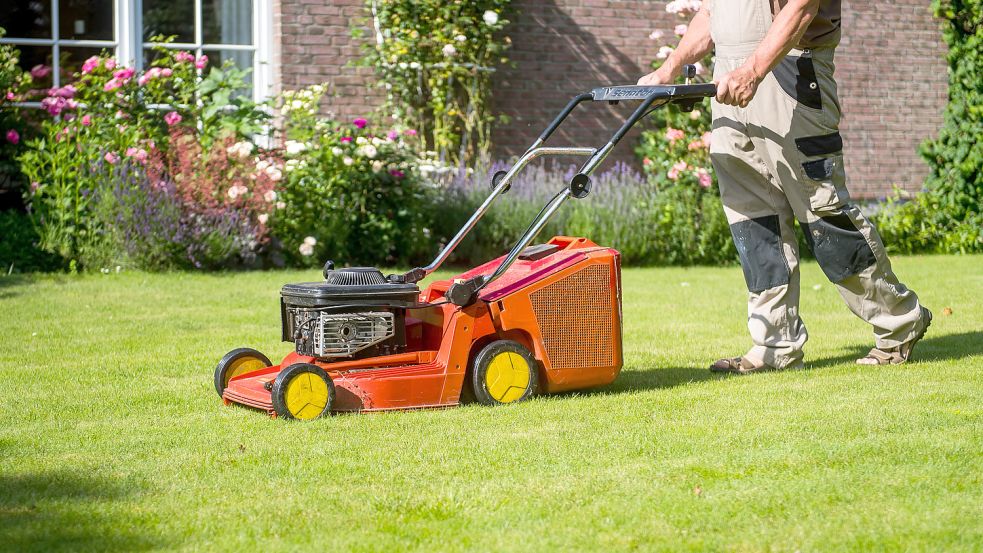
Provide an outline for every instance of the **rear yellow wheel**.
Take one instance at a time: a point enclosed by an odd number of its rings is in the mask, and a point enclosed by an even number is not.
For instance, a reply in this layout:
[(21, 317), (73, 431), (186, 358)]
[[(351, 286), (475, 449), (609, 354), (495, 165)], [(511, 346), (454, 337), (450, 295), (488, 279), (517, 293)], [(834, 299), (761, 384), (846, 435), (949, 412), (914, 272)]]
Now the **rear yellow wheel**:
[(329, 412), (334, 401), (335, 393), (333, 382), (323, 369), (314, 365), (302, 363), (291, 365), (279, 373), (273, 384), (271, 392), (273, 406), (278, 416), (289, 419), (312, 420)]
[(517, 402), (527, 399), (534, 394), (538, 386), (538, 362), (526, 348), (517, 342), (506, 340), (500, 340), (487, 345), (476, 355), (471, 374), (471, 384), (474, 397), (479, 402), (486, 405), (494, 405)]
[(221, 397), (229, 382), (234, 377), (271, 366), (271, 362), (265, 355), (258, 351), (250, 348), (238, 348), (225, 355), (216, 367), (214, 375), (214, 384), (217, 392)]

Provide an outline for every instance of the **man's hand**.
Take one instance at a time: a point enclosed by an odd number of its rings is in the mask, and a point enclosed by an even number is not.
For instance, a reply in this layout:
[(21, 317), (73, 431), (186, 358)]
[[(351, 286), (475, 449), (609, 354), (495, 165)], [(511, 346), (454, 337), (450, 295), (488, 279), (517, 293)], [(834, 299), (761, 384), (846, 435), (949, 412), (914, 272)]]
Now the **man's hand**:
[(714, 81), (717, 87), (717, 102), (743, 108), (747, 106), (753, 98), (760, 83), (761, 79), (756, 75), (751, 67), (744, 65), (722, 76), (718, 81)]
[(666, 84), (670, 84), (675, 78), (669, 70), (667, 66), (663, 65), (662, 67), (640, 78), (637, 83), (638, 85), (647, 86), (653, 86)]

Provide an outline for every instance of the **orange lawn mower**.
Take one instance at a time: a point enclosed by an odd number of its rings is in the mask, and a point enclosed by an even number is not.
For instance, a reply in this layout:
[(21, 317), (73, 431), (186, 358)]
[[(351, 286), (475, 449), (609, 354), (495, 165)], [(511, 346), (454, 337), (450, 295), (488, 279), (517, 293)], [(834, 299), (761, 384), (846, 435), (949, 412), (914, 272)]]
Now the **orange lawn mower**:
[[(675, 101), (685, 110), (715, 93), (713, 83), (670, 86), (618, 86), (598, 88), (574, 97), (511, 169), (494, 174), (490, 195), (429, 265), (385, 277), (378, 269), (361, 267), (335, 269), (330, 260), (325, 266), (323, 282), (288, 284), (281, 289), (282, 340), (295, 343), (295, 349), (276, 365), (258, 351), (246, 348), (233, 350), (222, 358), (214, 373), (215, 388), (226, 404), (235, 403), (263, 410), (273, 417), (308, 420), (334, 412), (378, 411), (458, 405), (468, 395), (481, 404), (494, 405), (522, 401), (540, 392), (551, 393), (608, 385), (618, 376), (622, 363), (620, 255), (616, 250), (598, 245), (586, 238), (557, 236), (543, 244), (529, 246), (539, 231), (568, 198), (585, 198), (591, 190), (591, 174), (635, 123), (656, 108)], [(508, 191), (511, 181), (530, 161), (543, 156), (583, 156), (588, 158), (578, 173), (545, 206), (508, 254), (449, 279), (434, 282), (421, 292), (417, 283), (439, 267), (500, 195)], [(548, 147), (543, 145), (577, 105), (586, 101), (641, 100), (640, 104), (602, 148)]]

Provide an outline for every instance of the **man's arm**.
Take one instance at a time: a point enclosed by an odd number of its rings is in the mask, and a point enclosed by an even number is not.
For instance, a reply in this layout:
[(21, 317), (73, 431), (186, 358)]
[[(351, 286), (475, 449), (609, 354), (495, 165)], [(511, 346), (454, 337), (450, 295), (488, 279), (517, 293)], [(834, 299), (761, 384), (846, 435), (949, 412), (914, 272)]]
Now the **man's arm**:
[(778, 14), (765, 37), (754, 52), (742, 66), (723, 76), (717, 84), (717, 100), (725, 104), (746, 107), (753, 97), (759, 84), (766, 76), (801, 38), (818, 12), (820, 0), (790, 0)]
[(713, 45), (710, 33), (710, 14), (707, 8), (703, 7), (693, 18), (675, 50), (670, 55), (659, 69), (642, 77), (638, 82), (639, 85), (655, 85), (672, 83), (680, 74), (682, 66), (698, 61), (712, 51)]

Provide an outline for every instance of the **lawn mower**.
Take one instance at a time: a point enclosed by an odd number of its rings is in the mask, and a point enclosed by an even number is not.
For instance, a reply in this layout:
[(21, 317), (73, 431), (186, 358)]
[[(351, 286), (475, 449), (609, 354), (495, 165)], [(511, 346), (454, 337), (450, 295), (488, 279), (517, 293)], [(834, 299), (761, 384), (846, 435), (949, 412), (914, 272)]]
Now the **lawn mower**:
[[(591, 192), (591, 174), (638, 120), (653, 110), (674, 101), (687, 110), (716, 91), (712, 83), (660, 86), (614, 86), (597, 88), (574, 97), (510, 169), (493, 175), (490, 194), (429, 265), (386, 276), (374, 267), (335, 268), (332, 262), (325, 263), (324, 281), (283, 285), (280, 304), (282, 340), (294, 343), (295, 349), (275, 365), (261, 352), (247, 348), (235, 349), (222, 358), (214, 373), (215, 388), (226, 404), (235, 403), (263, 410), (273, 417), (308, 420), (334, 412), (372, 411), (451, 406), (469, 397), (481, 404), (494, 405), (522, 401), (540, 392), (552, 393), (606, 385), (616, 380), (622, 365), (620, 253), (581, 237), (557, 236), (542, 244), (530, 245), (551, 216), (570, 198), (582, 199)], [(439, 268), (499, 196), (507, 192), (514, 177), (532, 160), (546, 156), (582, 156), (588, 159), (566, 187), (553, 196), (507, 254), (454, 277), (434, 282), (421, 291), (417, 283)], [(543, 146), (574, 108), (586, 101), (617, 103), (630, 100), (642, 101), (602, 148)]]

